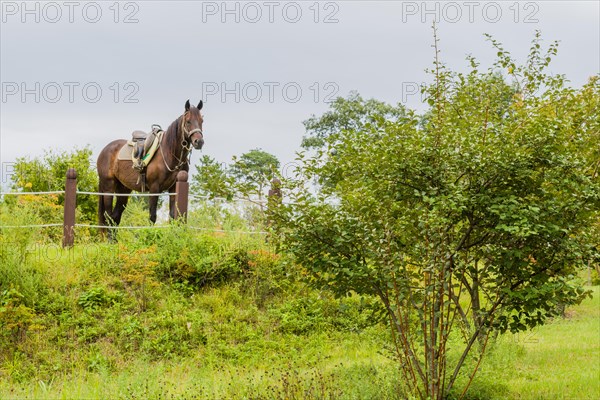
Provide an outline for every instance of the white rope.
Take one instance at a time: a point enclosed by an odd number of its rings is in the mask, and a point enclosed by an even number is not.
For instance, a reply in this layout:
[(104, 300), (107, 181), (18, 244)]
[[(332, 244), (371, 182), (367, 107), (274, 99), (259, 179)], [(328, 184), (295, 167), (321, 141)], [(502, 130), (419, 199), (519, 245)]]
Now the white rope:
[[(120, 196), (127, 197), (154, 197), (175, 195), (175, 193), (166, 192), (158, 193), (109, 193), (82, 191), (76, 191), (77, 194), (86, 195)], [(232, 201), (225, 198), (219, 197), (210, 198), (210, 196), (194, 195), (190, 194), (188, 197), (191, 199), (208, 200), (214, 200), (226, 202), (246, 202), (264, 205), (268, 204), (268, 200), (254, 200), (246, 198), (234, 198)], [(65, 194), (65, 190), (61, 191), (30, 192), (0, 192), (0, 196), (9, 195), (13, 195), (17, 196), (22, 195), (33, 195), (56, 194)], [(284, 201), (283, 204), (295, 204)]]
[[(89, 224), (74, 224), (75, 227), (92, 228), (122, 229), (143, 229), (166, 228), (172, 227), (172, 225), (163, 225), (141, 226), (109, 226)], [(231, 231), (227, 230), (206, 228), (187, 226), (187, 228), (195, 230), (212, 232), (246, 234), (259, 234), (264, 235), (270, 233), (265, 231)], [(23, 225), (0, 225), (0, 229), (8, 229), (31, 228), (59, 227), (65, 225), (61, 223), (53, 223), (51, 224)]]
[(264, 205), (265, 205), (269, 202), (266, 200), (255, 200), (244, 198), (234, 198), (234, 200), (242, 202), (248, 202), (253, 204)]
[(118, 196), (135, 197), (133, 196), (142, 197), (154, 197), (168, 195), (174, 195), (176, 194), (167, 192), (161, 193), (128, 193), (130, 194), (124, 193), (106, 193), (94, 192), (80, 191), (75, 192), (78, 194), (87, 195), (93, 195), (114, 196)]
[[(128, 194), (124, 193), (104, 193), (96, 192), (80, 191), (76, 191), (77, 194), (86, 195), (96, 195), (119, 196), (132, 196), (149, 197), (153, 196), (174, 195), (174, 193), (165, 192), (163, 193), (132, 193)], [(65, 190), (61, 191), (56, 191), (34, 192), (0, 192), (0, 196), (9, 195), (13, 195), (17, 196), (24, 195), (33, 195), (56, 194), (65, 194)]]
[(45, 192), (2, 192), (1, 191), (0, 196), (9, 195), (17, 195), (15, 196), (24, 195), (34, 195), (53, 194), (63, 194), (66, 192), (64, 191), (47, 191)]
[(63, 226), (63, 223), (49, 223), (51, 224), (47, 224), (27, 225), (0, 225), (0, 229), (5, 229), (5, 228), (9, 229), (22, 228), (37, 228), (52, 227)]
[(164, 225), (142, 226), (107, 226), (103, 225), (85, 224), (74, 224), (75, 227), (99, 228), (116, 229), (146, 229), (163, 228), (167, 228), (171, 226), (169, 225)]
[[(163, 225), (141, 226), (110, 226), (87, 224), (74, 224), (75, 227), (101, 228), (112, 229), (145, 229), (164, 228), (168, 228), (173, 226), (171, 225)], [(188, 226), (186, 225), (187, 228), (195, 230), (214, 232), (227, 233), (253, 234), (268, 234), (268, 232), (262, 231), (232, 231), (217, 229), (205, 228)]]
[(195, 227), (188, 226), (188, 228), (196, 230), (205, 231), (215, 232), (224, 233), (231, 233), (250, 234), (267, 234), (270, 232), (262, 231), (231, 231), (216, 229), (205, 228)]
[[(268, 200), (255, 200), (244, 198), (233, 198), (233, 200), (229, 200), (225, 198), (218, 197), (210, 198), (209, 196), (193, 195), (188, 195), (189, 199), (204, 200), (216, 200), (221, 201), (227, 203), (231, 203), (246, 202), (258, 205), (268, 205)], [(302, 205), (302, 203), (298, 203), (287, 201), (281, 201), (281, 204), (288, 205)]]
[(246, 198), (240, 198), (236, 197), (231, 200), (226, 199), (226, 198), (219, 197), (215, 197), (211, 198), (210, 196), (195, 195), (191, 194), (187, 196), (191, 199), (204, 200), (213, 200), (220, 201), (228, 203), (235, 202), (247, 202), (255, 204), (262, 204), (266, 205), (268, 202), (268, 200), (254, 200)]

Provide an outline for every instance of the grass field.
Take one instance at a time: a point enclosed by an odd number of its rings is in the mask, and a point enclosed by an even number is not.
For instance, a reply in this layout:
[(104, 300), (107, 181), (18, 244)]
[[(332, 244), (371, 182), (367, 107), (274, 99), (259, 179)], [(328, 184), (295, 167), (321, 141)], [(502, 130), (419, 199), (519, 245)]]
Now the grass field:
[(492, 349), (472, 387), (471, 396), (475, 397), (494, 399), (600, 399), (600, 287), (594, 286), (592, 299), (587, 299), (580, 305), (567, 310), (567, 318), (554, 320), (549, 324), (525, 333), (501, 337)]
[[(197, 247), (180, 234), (144, 237), (156, 234), (139, 232), (132, 247), (91, 241), (70, 251), (42, 245), (31, 246), (32, 237), (25, 257), (4, 245), (2, 272), (20, 285), (20, 293), (0, 288), (0, 322), (5, 326), (0, 338), (0, 399), (246, 399), (404, 399), (395, 364), (387, 355), (388, 331), (384, 323), (372, 324), (373, 299), (353, 297), (340, 300), (296, 282), (268, 246), (258, 240), (225, 236), (199, 236)], [(567, 311), (567, 316), (527, 333), (500, 336), (493, 344), (465, 398), (478, 399), (600, 399), (600, 289), (596, 285), (593, 297)], [(174, 278), (188, 275), (188, 265), (178, 257), (185, 247), (195, 251), (194, 265), (209, 265), (202, 278), (211, 284), (191, 283)], [(244, 262), (243, 275), (232, 275), (230, 267)], [(146, 243), (156, 241), (169, 244), (161, 247)], [(167, 271), (160, 266), (172, 265)]]

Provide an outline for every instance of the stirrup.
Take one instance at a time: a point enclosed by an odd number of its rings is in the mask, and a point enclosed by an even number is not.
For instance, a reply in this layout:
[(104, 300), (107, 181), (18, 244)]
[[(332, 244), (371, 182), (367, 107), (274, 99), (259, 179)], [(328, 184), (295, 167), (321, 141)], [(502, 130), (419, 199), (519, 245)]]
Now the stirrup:
[(144, 168), (142, 160), (140, 158), (136, 158), (136, 159), (132, 166), (134, 169), (141, 172)]

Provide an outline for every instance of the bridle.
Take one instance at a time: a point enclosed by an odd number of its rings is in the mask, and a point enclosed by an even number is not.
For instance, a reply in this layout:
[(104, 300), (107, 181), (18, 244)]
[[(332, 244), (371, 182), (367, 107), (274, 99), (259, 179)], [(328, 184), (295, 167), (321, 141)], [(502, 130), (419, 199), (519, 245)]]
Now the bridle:
[(181, 155), (177, 158), (178, 164), (174, 168), (170, 168), (166, 161), (162, 148), (163, 147), (159, 145), (164, 164), (168, 171), (173, 172), (179, 170), (184, 164), (189, 163), (191, 156), (191, 152), (193, 148), (190, 140), (192, 135), (196, 133), (200, 133), (203, 137), (203, 133), (202, 129), (198, 128), (193, 129), (190, 131), (187, 130), (185, 125), (187, 114), (188, 116), (189, 111), (186, 111), (181, 118), (181, 123), (180, 128), (183, 133), (183, 138), (181, 143), (182, 147)]
[(192, 148), (191, 143), (191, 136), (196, 133), (200, 133), (203, 137), (203, 133), (202, 129), (198, 128), (192, 129), (194, 130), (188, 131), (185, 126), (186, 118), (186, 117), (189, 112), (190, 111), (187, 111), (183, 114), (182, 119), (181, 128), (184, 134), (184, 138), (182, 141), (182, 146), (186, 149), (191, 152)]

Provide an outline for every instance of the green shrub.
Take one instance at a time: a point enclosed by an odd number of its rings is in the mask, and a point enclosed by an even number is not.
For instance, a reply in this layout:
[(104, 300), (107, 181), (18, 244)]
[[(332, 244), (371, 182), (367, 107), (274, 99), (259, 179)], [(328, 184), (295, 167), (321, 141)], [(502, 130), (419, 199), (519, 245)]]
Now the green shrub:
[(158, 229), (142, 229), (135, 233), (136, 237), (135, 246), (138, 250), (153, 248), (149, 255), (144, 259), (146, 263), (153, 263), (157, 279), (179, 284), (180, 288), (192, 286), (198, 288), (208, 285), (221, 283), (247, 275), (251, 268), (250, 263), (254, 262), (255, 255), (249, 253), (264, 245), (255, 239), (233, 237), (223, 233), (200, 232), (178, 223), (173, 223), (170, 227)]
[[(29, 307), (33, 307), (45, 291), (45, 287), (42, 281), (42, 274), (35, 267), (44, 258), (40, 256), (38, 239), (41, 235), (41, 228), (5, 228), (0, 230), (0, 289), (12, 288), (22, 296), (22, 303)], [(25, 208), (8, 208), (4, 205), (0, 205), (0, 225), (9, 226), (39, 224), (40, 220), (33, 211)]]
[(369, 297), (361, 297), (357, 296), (339, 299), (335, 299), (332, 295), (322, 292), (318, 294), (312, 293), (307, 296), (298, 296), (284, 303), (279, 307), (272, 310), (273, 314), (279, 322), (279, 330), (284, 333), (303, 335), (324, 331), (335, 331), (358, 332), (379, 322), (382, 311), (376, 299)]
[(118, 296), (111, 296), (107, 293), (105, 289), (101, 287), (93, 287), (84, 292), (80, 295), (77, 303), (86, 311), (92, 311), (103, 307), (111, 304), (112, 301), (116, 301), (118, 298)]
[(14, 343), (25, 339), (27, 331), (34, 321), (34, 311), (30, 308), (23, 304), (24, 296), (16, 290), (12, 289), (5, 289), (0, 292), (0, 337), (3, 338), (2, 343)]

